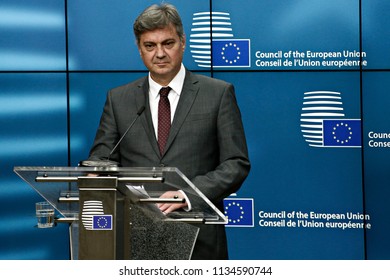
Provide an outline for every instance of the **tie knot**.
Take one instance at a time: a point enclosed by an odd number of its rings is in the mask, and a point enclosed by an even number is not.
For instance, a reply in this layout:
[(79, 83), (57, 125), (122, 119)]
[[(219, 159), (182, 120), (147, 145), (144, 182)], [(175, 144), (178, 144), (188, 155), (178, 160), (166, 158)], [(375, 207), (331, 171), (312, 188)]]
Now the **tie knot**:
[(159, 92), (160, 96), (165, 97), (167, 97), (171, 89), (170, 87), (162, 87)]

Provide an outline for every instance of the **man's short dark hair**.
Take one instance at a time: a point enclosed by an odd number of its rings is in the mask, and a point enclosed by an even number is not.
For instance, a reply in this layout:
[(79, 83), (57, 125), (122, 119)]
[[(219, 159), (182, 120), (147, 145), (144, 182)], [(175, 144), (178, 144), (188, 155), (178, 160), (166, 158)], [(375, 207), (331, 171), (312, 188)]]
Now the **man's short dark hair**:
[(134, 23), (133, 28), (137, 43), (138, 45), (140, 41), (140, 36), (145, 32), (154, 30), (164, 28), (172, 24), (176, 29), (178, 35), (180, 39), (184, 39), (184, 31), (182, 23), (181, 18), (177, 10), (174, 6), (170, 4), (165, 3), (160, 5), (155, 4), (145, 9), (137, 18)]

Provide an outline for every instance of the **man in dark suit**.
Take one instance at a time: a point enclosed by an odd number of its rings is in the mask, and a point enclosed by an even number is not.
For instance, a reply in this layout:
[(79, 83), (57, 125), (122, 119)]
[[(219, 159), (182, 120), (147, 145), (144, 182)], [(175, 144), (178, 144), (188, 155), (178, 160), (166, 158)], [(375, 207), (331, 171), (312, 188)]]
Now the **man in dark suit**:
[[(192, 73), (183, 67), (182, 60), (186, 41), (180, 16), (171, 4), (149, 6), (134, 22), (134, 30), (140, 55), (149, 72), (148, 76), (114, 89), (109, 92), (94, 143), (88, 160), (101, 160), (105, 159), (143, 106), (146, 108), (111, 158), (125, 167), (148, 167), (165, 166), (176, 167), (185, 174), (200, 191), (221, 210), (223, 199), (238, 190), (247, 176), (250, 168), (245, 136), (240, 113), (236, 100), (233, 86), (223, 81)], [(223, 225), (202, 225), (195, 246), (192, 259), (228, 259), (225, 229)], [(168, 102), (168, 115), (170, 129), (166, 139), (159, 127), (164, 125), (159, 124), (159, 114), (160, 90), (164, 87), (169, 87)], [(166, 213), (188, 206), (185, 202), (181, 204), (158, 204), (160, 210)], [(165, 197), (182, 196), (182, 192), (170, 192), (163, 195)]]

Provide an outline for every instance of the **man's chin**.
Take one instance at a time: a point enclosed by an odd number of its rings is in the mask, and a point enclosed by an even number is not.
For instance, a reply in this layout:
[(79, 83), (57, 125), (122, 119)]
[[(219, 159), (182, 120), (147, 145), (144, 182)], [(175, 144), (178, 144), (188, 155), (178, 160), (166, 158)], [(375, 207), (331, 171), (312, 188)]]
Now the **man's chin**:
[(171, 77), (173, 78), (175, 76), (170, 69), (165, 69), (166, 68), (162, 69), (153, 69), (153, 71), (151, 71), (151, 76), (156, 79), (169, 79)]

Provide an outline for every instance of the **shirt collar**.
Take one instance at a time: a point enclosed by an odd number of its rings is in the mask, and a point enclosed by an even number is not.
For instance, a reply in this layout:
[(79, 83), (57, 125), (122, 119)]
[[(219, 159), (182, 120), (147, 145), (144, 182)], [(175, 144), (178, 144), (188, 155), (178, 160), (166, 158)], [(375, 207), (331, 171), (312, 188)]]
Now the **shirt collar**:
[[(185, 68), (183, 64), (181, 64), (181, 67), (178, 73), (168, 85), (172, 90), (174, 92), (178, 95), (180, 96), (184, 84), (185, 74)], [(162, 86), (154, 81), (151, 77), (150, 72), (148, 76), (148, 77), (150, 92), (154, 98), (158, 98), (159, 91), (162, 87)]]

